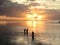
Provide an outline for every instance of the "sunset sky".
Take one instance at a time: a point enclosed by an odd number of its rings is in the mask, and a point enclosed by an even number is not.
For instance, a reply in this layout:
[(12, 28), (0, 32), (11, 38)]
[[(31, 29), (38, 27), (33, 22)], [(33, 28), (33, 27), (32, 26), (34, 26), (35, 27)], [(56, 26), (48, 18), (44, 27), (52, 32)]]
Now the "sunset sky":
[[(21, 18), (26, 18), (27, 11), (29, 11), (28, 7), (30, 6), (29, 4), (29, 0), (28, 2), (25, 0), (0, 0), (0, 16), (14, 17)], [(33, 4), (31, 4), (32, 6), (35, 2), (35, 5), (38, 5), (33, 7), (44, 8), (44, 10), (43, 9), (39, 9), (39, 11), (41, 12), (38, 12), (42, 14), (38, 14), (41, 15), (46, 16), (46, 19), (59, 20), (60, 20), (60, 0), (47, 0), (49, 1), (43, 0), (34, 0), (36, 1), (32, 2)], [(28, 3), (28, 5), (25, 5), (25, 3)], [(41, 13), (43, 11), (45, 12)], [(51, 3), (52, 3), (52, 4), (51, 5)]]
[[(50, 8), (53, 8), (60, 9), (60, 1), (58, 0), (35, 0), (34, 2), (38, 3), (43, 6)], [(27, 0), (10, 0), (13, 2), (17, 2), (19, 4), (24, 4), (22, 3), (27, 2)], [(28, 0), (28, 1), (29, 1), (30, 0)], [(52, 4), (51, 5), (51, 3), (52, 3)]]

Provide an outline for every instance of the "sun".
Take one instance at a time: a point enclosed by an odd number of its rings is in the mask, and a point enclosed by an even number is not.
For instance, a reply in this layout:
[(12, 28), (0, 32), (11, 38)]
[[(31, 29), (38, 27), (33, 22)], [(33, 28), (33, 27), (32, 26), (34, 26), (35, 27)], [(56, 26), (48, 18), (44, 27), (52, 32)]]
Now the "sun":
[(33, 14), (27, 14), (27, 19), (30, 20), (44, 20), (45, 16), (43, 15), (39, 15), (35, 13)]

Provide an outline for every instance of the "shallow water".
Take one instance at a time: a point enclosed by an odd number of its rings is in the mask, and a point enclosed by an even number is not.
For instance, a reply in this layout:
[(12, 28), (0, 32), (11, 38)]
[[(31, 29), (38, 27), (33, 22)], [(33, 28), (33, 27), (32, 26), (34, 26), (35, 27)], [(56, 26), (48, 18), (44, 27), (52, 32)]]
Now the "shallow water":
[[(60, 43), (60, 24), (56, 21), (0, 21), (0, 41), (1, 43), (0, 44), (3, 45), (59, 45)], [(24, 28), (28, 28), (29, 32), (28, 38), (26, 35), (25, 37), (23, 31), (24, 33)], [(36, 40), (32, 41), (31, 36), (31, 32), (34, 31), (35, 35), (35, 39)]]

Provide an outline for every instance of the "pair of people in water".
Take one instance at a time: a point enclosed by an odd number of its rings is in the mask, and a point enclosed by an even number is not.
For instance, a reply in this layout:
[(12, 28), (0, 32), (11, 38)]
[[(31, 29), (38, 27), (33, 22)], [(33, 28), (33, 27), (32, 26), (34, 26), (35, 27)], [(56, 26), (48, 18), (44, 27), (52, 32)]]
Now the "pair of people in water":
[(28, 36), (28, 29), (24, 29), (24, 37), (25, 35)]

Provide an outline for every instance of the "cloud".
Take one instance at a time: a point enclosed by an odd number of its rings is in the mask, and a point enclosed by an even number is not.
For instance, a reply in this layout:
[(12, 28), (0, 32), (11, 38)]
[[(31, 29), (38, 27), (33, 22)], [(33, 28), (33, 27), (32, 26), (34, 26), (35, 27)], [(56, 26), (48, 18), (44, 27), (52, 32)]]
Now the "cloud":
[(0, 0), (0, 5), (1, 5), (6, 2), (10, 0)]
[(22, 16), (22, 15), (27, 9), (27, 7), (22, 5), (18, 6), (14, 6), (2, 8), (0, 8), (1, 9), (0, 12), (1, 15), (12, 16), (17, 17), (15, 16), (19, 17), (17, 16)]
[[(13, 17), (22, 17), (23, 18), (27, 15), (25, 15), (28, 9), (28, 6), (26, 5), (15, 3), (12, 2), (8, 0), (0, 0), (0, 16), (4, 16)], [(43, 14), (47, 15), (47, 19), (58, 20), (60, 20), (60, 10), (47, 9), (45, 9), (45, 13)]]
[(56, 20), (60, 20), (60, 10), (48, 9), (50, 10), (46, 10), (45, 14), (46, 14), (48, 19)]
[[(25, 5), (21, 4), (13, 3), (10, 1), (6, 2), (8, 1), (4, 2), (4, 3), (0, 5), (0, 16), (5, 16), (18, 17), (24, 17), (26, 15), (24, 15), (28, 9), (29, 8)], [(8, 4), (8, 2), (9, 2), (9, 3)]]

